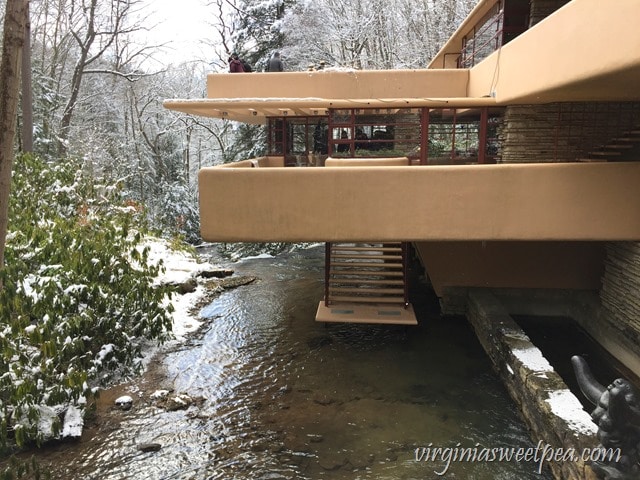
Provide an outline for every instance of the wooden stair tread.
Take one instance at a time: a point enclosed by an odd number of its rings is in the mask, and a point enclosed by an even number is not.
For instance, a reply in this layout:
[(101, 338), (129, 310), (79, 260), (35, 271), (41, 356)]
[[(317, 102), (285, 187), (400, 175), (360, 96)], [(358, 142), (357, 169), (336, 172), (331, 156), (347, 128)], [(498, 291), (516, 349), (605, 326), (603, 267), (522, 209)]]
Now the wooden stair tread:
[(391, 297), (379, 296), (375, 297), (371, 296), (332, 296), (330, 299), (332, 303), (338, 302), (345, 303), (385, 303), (404, 304), (404, 297)]
[(330, 274), (331, 276), (342, 275), (350, 275), (367, 276), (378, 277), (382, 276), (395, 277), (402, 277), (404, 273), (400, 271), (396, 271), (374, 270), (376, 271), (368, 270), (340, 270), (336, 271), (331, 269)]
[(399, 247), (339, 247), (332, 247), (331, 251), (334, 252), (378, 252), (399, 253), (403, 250)]
[(331, 260), (330, 265), (332, 267), (356, 267), (361, 268), (365, 267), (370, 268), (378, 268), (382, 267), (389, 268), (402, 268), (402, 263), (390, 262), (358, 262), (356, 261), (352, 262), (340, 261), (336, 262)]
[(331, 278), (329, 282), (330, 285), (337, 284), (345, 284), (372, 285), (403, 285), (404, 283), (402, 279), (377, 279), (355, 278), (346, 278), (342, 277), (340, 278)]
[(397, 260), (402, 261), (402, 255), (387, 255), (365, 254), (355, 254), (357, 255), (349, 254), (332, 254), (332, 258), (337, 258), (341, 259), (345, 258), (362, 259), (374, 260), (372, 259), (381, 260)]
[(404, 288), (391, 288), (369, 287), (340, 287), (330, 286), (329, 289), (330, 294), (333, 293), (356, 293), (365, 295), (378, 294), (387, 294), (404, 295)]

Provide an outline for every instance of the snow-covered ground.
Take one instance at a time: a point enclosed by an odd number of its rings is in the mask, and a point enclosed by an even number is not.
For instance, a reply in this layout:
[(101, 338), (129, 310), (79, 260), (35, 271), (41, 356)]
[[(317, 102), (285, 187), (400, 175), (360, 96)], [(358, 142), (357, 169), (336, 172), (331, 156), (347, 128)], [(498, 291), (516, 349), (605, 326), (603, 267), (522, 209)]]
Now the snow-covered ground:
[[(167, 241), (160, 239), (151, 239), (144, 243), (150, 248), (149, 260), (155, 264), (162, 260), (165, 271), (157, 279), (158, 284), (172, 284), (177, 285), (186, 283), (198, 276), (201, 272), (219, 270), (219, 267), (207, 262), (201, 262), (193, 255), (187, 252), (173, 250)], [(194, 291), (180, 295), (175, 293), (170, 300), (174, 307), (173, 318), (173, 333), (178, 341), (184, 340), (187, 335), (196, 331), (201, 326), (202, 322), (198, 315), (193, 313), (194, 306), (206, 296), (207, 288), (199, 282)]]

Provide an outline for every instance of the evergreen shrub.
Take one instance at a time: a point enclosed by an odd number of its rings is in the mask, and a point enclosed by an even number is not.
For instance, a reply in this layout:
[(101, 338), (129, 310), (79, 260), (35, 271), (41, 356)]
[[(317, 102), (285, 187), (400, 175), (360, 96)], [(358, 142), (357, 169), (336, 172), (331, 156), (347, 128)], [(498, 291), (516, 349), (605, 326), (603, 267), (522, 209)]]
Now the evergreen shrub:
[(0, 449), (5, 452), (12, 447), (45, 440), (47, 435), (59, 433), (62, 423), (54, 417), (51, 426), (44, 426), (43, 411), (63, 412), (69, 405), (82, 407), (99, 386), (118, 376), (128, 376), (140, 368), (141, 348), (149, 339), (160, 342), (167, 339), (171, 331), (171, 318), (167, 300), (168, 290), (153, 283), (163, 266), (149, 261), (149, 249), (141, 245), (145, 229), (142, 224), (140, 209), (133, 205), (128, 206), (120, 199), (118, 185), (104, 185), (83, 172), (81, 163), (73, 160), (48, 163), (31, 155), (17, 158), (14, 167), (4, 268), (1, 272), (0, 311)]

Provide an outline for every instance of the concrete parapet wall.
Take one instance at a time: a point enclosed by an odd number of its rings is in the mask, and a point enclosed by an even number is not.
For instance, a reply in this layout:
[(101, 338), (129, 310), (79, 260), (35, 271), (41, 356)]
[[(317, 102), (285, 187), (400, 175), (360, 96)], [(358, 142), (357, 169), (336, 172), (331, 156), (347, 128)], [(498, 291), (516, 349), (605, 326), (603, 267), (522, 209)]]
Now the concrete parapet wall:
[[(542, 354), (511, 317), (498, 299), (488, 290), (477, 289), (470, 291), (467, 316), (484, 348), (514, 401), (518, 406), (526, 422), (531, 429), (534, 440), (543, 442), (555, 451), (574, 449), (579, 454), (587, 448), (591, 449), (597, 446), (598, 442), (595, 435), (597, 428), (579, 402)], [(569, 480), (595, 480), (596, 476), (584, 462), (579, 461), (561, 461), (548, 463), (556, 479)]]
[(395, 166), (316, 168), (202, 168), (199, 173), (201, 235), (207, 241), (286, 241), (295, 242), (318, 241), (358, 241), (374, 239), (381, 241), (403, 241), (580, 240), (640, 240), (640, 163), (630, 163), (422, 166)]
[[(275, 99), (279, 98), (298, 99), (362, 99), (466, 97), (469, 74), (467, 70), (454, 69), (444, 70), (412, 69), (414, 70), (362, 70), (332, 71), (328, 70), (309, 72), (252, 73), (251, 75), (241, 75), (230, 73), (212, 73), (207, 76), (207, 99), (257, 99)], [(255, 107), (261, 102), (254, 102)]]

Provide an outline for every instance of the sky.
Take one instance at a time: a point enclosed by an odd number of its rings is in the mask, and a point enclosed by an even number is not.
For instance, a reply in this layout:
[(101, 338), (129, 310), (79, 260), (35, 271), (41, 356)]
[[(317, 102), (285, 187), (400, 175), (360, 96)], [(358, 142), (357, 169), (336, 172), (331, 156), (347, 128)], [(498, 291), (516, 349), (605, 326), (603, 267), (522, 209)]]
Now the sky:
[(194, 59), (206, 59), (208, 48), (201, 43), (203, 39), (212, 38), (211, 29), (207, 20), (212, 14), (212, 9), (204, 6), (205, 0), (148, 0), (148, 11), (150, 15), (149, 19), (145, 24), (153, 25), (152, 31), (148, 32), (146, 41), (150, 44), (168, 44), (161, 57), (164, 64), (177, 63)]

